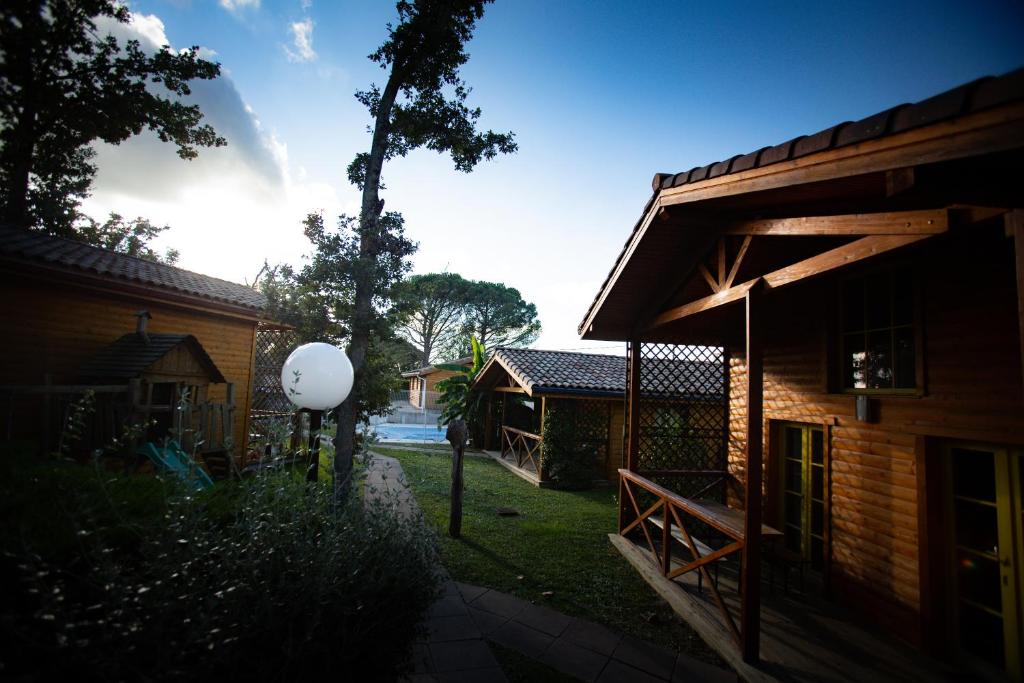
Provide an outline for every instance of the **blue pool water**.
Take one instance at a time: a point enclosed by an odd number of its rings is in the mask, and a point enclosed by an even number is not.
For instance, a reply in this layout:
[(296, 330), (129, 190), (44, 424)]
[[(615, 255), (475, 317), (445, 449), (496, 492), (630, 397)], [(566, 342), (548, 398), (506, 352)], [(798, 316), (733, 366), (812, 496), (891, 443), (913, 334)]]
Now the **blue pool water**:
[(396, 441), (441, 442), (445, 441), (445, 428), (432, 424), (420, 425), (382, 423), (373, 427), (379, 440), (383, 442)]

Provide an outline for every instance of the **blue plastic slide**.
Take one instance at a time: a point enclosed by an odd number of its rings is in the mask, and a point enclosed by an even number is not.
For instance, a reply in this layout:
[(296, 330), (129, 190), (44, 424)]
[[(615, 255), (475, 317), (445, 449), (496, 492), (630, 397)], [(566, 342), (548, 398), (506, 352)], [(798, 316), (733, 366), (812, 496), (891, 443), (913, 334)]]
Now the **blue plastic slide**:
[(161, 470), (177, 474), (181, 479), (190, 484), (197, 490), (201, 490), (213, 487), (213, 482), (208, 473), (185, 452), (181, 448), (179, 443), (169, 438), (163, 448), (154, 442), (148, 442), (138, 449), (138, 453), (147, 457)]

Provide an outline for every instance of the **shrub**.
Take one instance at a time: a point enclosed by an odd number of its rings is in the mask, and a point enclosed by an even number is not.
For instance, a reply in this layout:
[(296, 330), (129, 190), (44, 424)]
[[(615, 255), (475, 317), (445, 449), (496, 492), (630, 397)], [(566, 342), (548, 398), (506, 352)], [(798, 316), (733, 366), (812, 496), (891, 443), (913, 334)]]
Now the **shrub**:
[[(21, 518), (17, 533), (5, 534), (1, 576), (8, 587), (0, 627), (5, 645), (3, 676), (34, 678), (202, 680), (243, 678), (251, 680), (328, 679), (389, 680), (398, 675), (420, 618), (436, 595), (435, 557), (431, 539), (381, 509), (367, 509), (356, 499), (341, 511), (332, 511), (329, 486), (308, 485), (287, 473), (270, 473), (196, 495), (154, 478), (115, 476), (80, 465), (35, 469), (19, 510), (4, 510)], [(52, 509), (47, 520), (25, 517), (42, 512), (32, 501), (37, 494), (46, 501), (64, 497), (62, 507)], [(61, 543), (35, 543), (32, 526), (47, 527)], [(146, 490), (144, 506), (131, 490)]]
[(549, 476), (560, 488), (575, 489), (589, 488), (593, 485), (595, 474), (596, 451), (592, 446), (579, 441), (576, 426), (576, 405), (570, 401), (552, 402), (547, 408), (544, 415), (542, 455), (542, 463)]

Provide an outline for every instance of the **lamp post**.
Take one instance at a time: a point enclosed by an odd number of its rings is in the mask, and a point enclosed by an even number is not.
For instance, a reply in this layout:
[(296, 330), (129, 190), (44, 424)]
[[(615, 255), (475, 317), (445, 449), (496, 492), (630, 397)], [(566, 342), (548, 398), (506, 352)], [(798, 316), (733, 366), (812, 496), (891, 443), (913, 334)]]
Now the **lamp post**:
[[(330, 344), (315, 342), (299, 346), (286, 359), (281, 372), (282, 387), (290, 400), (299, 407), (310, 411), (311, 432), (320, 428), (321, 412), (337, 407), (346, 399), (352, 389), (354, 374), (351, 363), (342, 350)], [(319, 435), (310, 451), (307, 481), (317, 481), (319, 466)]]

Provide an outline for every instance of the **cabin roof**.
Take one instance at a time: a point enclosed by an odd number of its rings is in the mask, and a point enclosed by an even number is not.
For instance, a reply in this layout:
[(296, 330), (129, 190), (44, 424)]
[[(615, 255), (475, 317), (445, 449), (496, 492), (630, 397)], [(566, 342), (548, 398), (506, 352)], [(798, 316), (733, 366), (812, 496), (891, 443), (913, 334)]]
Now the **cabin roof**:
[[(544, 394), (566, 394), (621, 397), (625, 395), (627, 378), (626, 357), (586, 353), (517, 348), (503, 348), (496, 351), (481, 370), (476, 385), (496, 383), (502, 370), (531, 395)], [(721, 364), (692, 360), (649, 359), (644, 362), (642, 379), (643, 393), (650, 396), (670, 398), (689, 397), (711, 398), (720, 396), (724, 385), (724, 378)], [(671, 372), (665, 372), (668, 362), (674, 366)], [(712, 383), (707, 381), (709, 374), (713, 377)]]
[[(402, 377), (410, 378), (427, 375), (444, 370), (436, 365), (428, 365), (401, 373)], [(472, 366), (473, 356), (467, 356), (461, 358), (437, 364)]]
[[(644, 229), (650, 224), (653, 213), (666, 206), (684, 201), (676, 198), (679, 192), (688, 192), (692, 202), (701, 202), (702, 188), (745, 180), (756, 175), (787, 171), (796, 163), (811, 163), (816, 156), (824, 158), (842, 148), (857, 149), (865, 144), (929, 126), (948, 125), (955, 120), (998, 107), (1018, 103), (1024, 99), (1024, 69), (1019, 69), (1001, 76), (981, 78), (918, 102), (899, 105), (856, 121), (846, 121), (817, 132), (677, 173), (656, 173), (652, 181), (653, 193), (578, 327), (581, 337), (591, 339), (625, 339), (632, 333), (623, 329), (620, 311), (616, 311), (610, 320), (597, 321), (625, 265), (633, 258)], [(759, 187), (735, 192), (755, 195), (760, 190), (776, 188), (782, 181), (772, 181)], [(852, 175), (853, 171), (836, 169), (831, 175), (835, 178)], [(830, 170), (817, 172), (816, 182), (827, 178)], [(673, 250), (660, 243), (656, 248), (665, 254)], [(671, 202), (661, 202), (666, 193), (674, 197)], [(893, 162), (893, 169), (905, 165), (907, 161)], [(646, 263), (643, 268), (649, 273), (654, 272)], [(753, 200), (749, 208), (757, 206)]]
[(157, 263), (68, 239), (61, 238), (34, 231), (0, 225), (0, 262), (17, 263), (53, 268), (70, 273), (97, 277), (116, 283), (138, 284), (216, 303), (226, 304), (258, 313), (265, 309), (267, 302), (263, 294), (243, 285), (164, 264)]
[(79, 374), (85, 379), (124, 380), (136, 378), (145, 373), (147, 369), (181, 344), (186, 345), (203, 368), (213, 383), (223, 383), (227, 381), (200, 343), (192, 334), (147, 334), (148, 342), (135, 332), (124, 335), (98, 353), (83, 365)]

